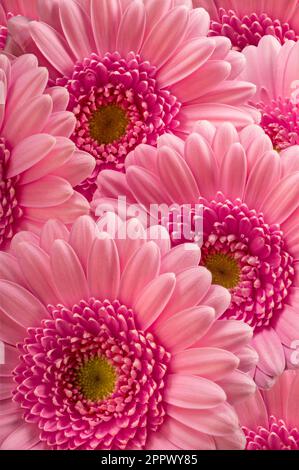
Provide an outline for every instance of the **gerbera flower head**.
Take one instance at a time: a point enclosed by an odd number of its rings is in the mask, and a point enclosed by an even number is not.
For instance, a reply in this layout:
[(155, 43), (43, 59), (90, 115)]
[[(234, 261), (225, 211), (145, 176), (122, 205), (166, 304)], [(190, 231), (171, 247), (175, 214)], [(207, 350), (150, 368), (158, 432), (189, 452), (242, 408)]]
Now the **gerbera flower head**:
[(68, 92), (63, 87), (53, 87), (47, 90), (48, 74), (45, 68), (38, 67), (37, 60), (33, 55), (27, 54), (11, 62), (5, 56), (0, 54), (0, 89), (1, 93), (0, 116), (0, 250), (7, 249), (14, 234), (18, 231), (29, 227), (35, 231), (50, 217), (56, 217), (67, 223), (71, 223), (80, 215), (88, 213), (89, 209), (88, 203), (82, 195), (72, 189), (93, 172), (94, 162), (90, 155), (81, 151), (77, 151), (74, 144), (69, 138), (75, 126), (75, 120), (72, 114), (66, 111), (68, 100)]
[(37, 19), (37, 10), (38, 0), (2, 0), (0, 4), (0, 51), (5, 48), (7, 44), (8, 34), (8, 20), (14, 16), (18, 15), (22, 15), (32, 19)]
[(246, 436), (246, 450), (299, 450), (299, 429), (298, 425), (299, 421), (298, 405), (299, 387), (299, 376), (298, 372), (286, 370), (271, 389), (266, 391), (261, 391), (257, 390), (255, 394), (237, 405), (237, 411), (244, 431)]
[(11, 254), (0, 253), (0, 290), (1, 340), (5, 342), (6, 365), (0, 366), (1, 386), (1, 426), (0, 443), (2, 449), (31, 448), (72, 449), (195, 449), (242, 448), (245, 442), (232, 404), (255, 391), (254, 381), (246, 374), (255, 365), (256, 353), (249, 345), (252, 331), (249, 326), (233, 320), (226, 322), (217, 320), (230, 302), (230, 295), (224, 287), (212, 285), (211, 275), (206, 268), (199, 266), (200, 250), (194, 243), (171, 249), (167, 231), (157, 227), (155, 232), (164, 236), (151, 241), (152, 232), (146, 232), (140, 222), (133, 219), (119, 225), (119, 234), (134, 232), (134, 238), (111, 237), (86, 215), (76, 221), (70, 232), (61, 222), (48, 221), (39, 237), (27, 231), (16, 235), (13, 241)]
[[(263, 387), (270, 386), (275, 378), (287, 367), (291, 366), (290, 357), (293, 341), (298, 338), (299, 319), (298, 310), (298, 269), (299, 161), (298, 146), (291, 147), (280, 154), (274, 151), (269, 137), (257, 126), (248, 126), (239, 133), (231, 124), (227, 123), (217, 128), (207, 122), (201, 122), (185, 142), (171, 135), (159, 137), (157, 150), (143, 144), (129, 155), (126, 161), (126, 175), (106, 170), (98, 178), (99, 191), (94, 198), (97, 216), (101, 214), (103, 204), (117, 199), (119, 194), (126, 195), (128, 205), (138, 202), (154, 218), (157, 212), (152, 213), (152, 203), (169, 207), (170, 216), (166, 221), (174, 246), (186, 241), (185, 232), (177, 229), (188, 223), (191, 228), (187, 239), (198, 241), (203, 235), (201, 263), (209, 269), (213, 276), (213, 282), (224, 286), (231, 291), (232, 300), (222, 318), (231, 318), (245, 322), (254, 328), (254, 344), (259, 354), (260, 359), (255, 375), (256, 382)], [(203, 205), (203, 234), (198, 233), (196, 218), (201, 215), (195, 211), (195, 205)], [(182, 209), (173, 211), (174, 203)]]
[(299, 96), (298, 92), (299, 78), (299, 74), (297, 71), (296, 62), (299, 51), (299, 42), (287, 41), (282, 47), (276, 39), (270, 36), (266, 36), (259, 43), (258, 47), (250, 46), (245, 48), (243, 52), (247, 60), (243, 75), (243, 79), (248, 79), (257, 85), (257, 91), (251, 102), (261, 111), (261, 120), (260, 125), (271, 138), (274, 147), (278, 150), (286, 148), (290, 146), (299, 144), (299, 103)]
[(195, 120), (208, 118), (213, 122), (222, 122), (228, 119), (241, 127), (258, 119), (258, 114), (247, 106), (247, 101), (254, 93), (254, 85), (241, 82), (236, 78), (245, 64), (243, 56), (231, 50), (230, 40), (222, 37), (208, 38), (209, 16), (203, 9), (192, 10), (189, 2), (138, 0), (93, 0), (79, 3), (73, 0), (58, 0), (50, 11), (40, 11), (41, 21), (26, 21), (15, 18), (10, 21), (12, 35), (20, 50), (34, 52), (42, 63), (48, 65), (52, 85), (61, 85), (67, 88), (71, 97), (68, 109), (75, 114), (77, 123), (72, 138), (78, 147), (93, 154), (97, 164), (93, 177), (81, 186), (81, 190), (90, 198), (95, 188), (95, 179), (100, 169), (109, 168), (123, 171), (125, 158), (140, 143), (155, 145), (159, 136), (167, 132), (182, 136), (188, 133)]
[(209, 35), (212, 37), (222, 35), (230, 39), (233, 47), (237, 50), (241, 51), (247, 46), (252, 45), (257, 46), (261, 38), (266, 35), (270, 35), (274, 37), (282, 44), (289, 39), (297, 41), (299, 36), (299, 9), (297, 0), (267, 0), (263, 1), (257, 0), (250, 1), (246, 0), (241, 1), (235, 0), (193, 0), (194, 7), (201, 7), (206, 8), (210, 15), (211, 21)]

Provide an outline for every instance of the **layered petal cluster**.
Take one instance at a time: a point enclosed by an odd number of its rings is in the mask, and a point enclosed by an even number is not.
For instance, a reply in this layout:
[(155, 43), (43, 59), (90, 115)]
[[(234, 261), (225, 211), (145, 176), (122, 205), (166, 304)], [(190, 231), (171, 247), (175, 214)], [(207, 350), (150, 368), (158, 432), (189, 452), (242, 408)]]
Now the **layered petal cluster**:
[(210, 13), (211, 21), (209, 36), (222, 35), (230, 39), (234, 48), (241, 51), (248, 45), (252, 45), (257, 46), (261, 38), (266, 35), (274, 36), (281, 44), (290, 39), (296, 41), (299, 36), (299, 8), (297, 0), (245, 0), (241, 1), (237, 0), (193, 0), (194, 7), (203, 7)]
[(6, 250), (9, 246), (11, 239), (16, 232), (23, 229), (39, 230), (40, 226), (51, 217), (56, 217), (66, 223), (73, 223), (78, 216), (89, 213), (89, 205), (85, 198), (72, 189), (93, 172), (94, 161), (90, 155), (82, 151), (78, 151), (69, 137), (73, 131), (75, 124), (74, 116), (66, 110), (69, 98), (67, 91), (61, 87), (47, 88), (48, 74), (46, 69), (38, 66), (36, 57), (29, 54), (16, 59), (12, 63), (2, 54), (0, 58), (0, 87), (1, 93), (0, 116), (0, 250)]
[(257, 91), (252, 102), (261, 113), (261, 120), (260, 125), (270, 137), (274, 146), (278, 151), (299, 143), (299, 76), (298, 63), (299, 43), (289, 40), (282, 46), (277, 39), (271, 36), (267, 36), (262, 38), (257, 47), (253, 46), (246, 47), (243, 51), (246, 58), (246, 66), (242, 75), (244, 79), (249, 80), (257, 85)]
[(237, 78), (244, 66), (244, 57), (231, 49), (231, 42), (225, 37), (207, 38), (210, 18), (204, 9), (191, 10), (190, 1), (114, 0), (94, 0), (78, 2), (74, 0), (57, 0), (53, 3), (48, 2), (39, 10), (40, 21), (30, 21), (23, 18), (13, 18), (9, 23), (15, 46), (8, 50), (13, 53), (34, 52), (41, 63), (48, 67), (52, 85), (61, 85), (69, 90), (71, 97), (68, 109), (74, 113), (77, 123), (72, 138), (78, 147), (93, 154), (97, 164), (93, 177), (81, 185), (81, 189), (90, 199), (95, 188), (95, 178), (102, 168), (112, 168), (123, 171), (126, 155), (139, 144), (146, 143), (155, 146), (158, 136), (168, 132), (184, 137), (190, 130), (197, 119), (208, 119), (215, 123), (230, 121), (240, 128), (259, 119), (259, 113), (247, 106), (248, 99), (256, 92), (253, 84), (242, 82)]
[(6, 47), (8, 38), (8, 20), (14, 16), (18, 15), (22, 15), (32, 19), (37, 19), (38, 16), (37, 13), (38, 0), (2, 0), (0, 4), (0, 50), (2, 50)]
[(209, 449), (244, 448), (245, 440), (232, 404), (255, 392), (254, 381), (246, 374), (256, 363), (256, 352), (249, 346), (252, 330), (248, 325), (232, 320), (225, 322), (218, 320), (230, 303), (230, 294), (222, 287), (213, 285), (209, 270), (199, 265), (200, 250), (194, 243), (172, 248), (167, 231), (158, 226), (146, 231), (135, 218), (119, 224), (115, 239), (102, 230), (103, 223), (117, 219), (110, 214), (97, 226), (89, 216), (80, 217), (69, 231), (60, 221), (48, 221), (39, 237), (29, 232), (17, 233), (12, 243), (12, 254), (0, 253), (0, 299), (1, 339), (5, 344), (5, 364), (0, 366), (1, 390), (0, 402), (1, 422), (0, 442), (2, 449)]
[[(285, 368), (295, 366), (290, 359), (299, 329), (298, 299), (299, 289), (298, 267), (299, 178), (299, 146), (290, 147), (278, 154), (273, 148), (269, 137), (256, 125), (249, 126), (238, 133), (234, 126), (228, 123), (217, 128), (207, 122), (200, 122), (193, 133), (184, 141), (174, 136), (160, 136), (157, 149), (144, 145), (139, 146), (126, 158), (126, 174), (105, 170), (98, 177), (99, 190), (94, 199), (96, 215), (100, 216), (107, 204), (114, 210), (125, 209), (130, 213), (130, 205), (136, 202), (149, 214), (169, 229), (173, 246), (186, 241), (184, 226), (191, 226), (187, 240), (193, 240), (202, 244), (202, 263), (211, 271), (214, 283), (228, 287), (232, 296), (231, 303), (222, 318), (231, 318), (247, 323), (254, 328), (253, 343), (260, 357), (254, 380), (262, 387), (269, 387)], [(203, 207), (203, 231), (197, 224), (198, 213), (197, 206)], [(168, 209), (167, 217), (161, 218), (161, 213), (156, 211), (156, 206), (164, 204)], [(118, 194), (126, 195), (127, 208), (117, 202)]]
[(286, 371), (278, 380), (271, 390), (263, 391), (257, 391), (256, 394), (237, 405), (237, 409), (241, 424), (246, 436), (246, 450), (299, 450), (299, 412), (298, 407), (299, 385), (299, 374), (293, 371)]

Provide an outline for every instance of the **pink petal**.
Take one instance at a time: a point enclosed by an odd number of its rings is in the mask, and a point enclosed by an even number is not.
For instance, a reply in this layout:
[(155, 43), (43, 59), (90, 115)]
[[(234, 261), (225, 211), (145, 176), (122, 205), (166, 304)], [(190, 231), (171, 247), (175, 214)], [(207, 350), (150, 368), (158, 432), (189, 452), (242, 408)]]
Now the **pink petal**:
[(17, 349), (11, 345), (5, 344), (4, 347), (4, 357), (0, 358), (5, 360), (1, 360), (0, 365), (0, 377), (10, 377), (12, 376), (12, 372), (19, 362), (19, 353)]
[(226, 320), (224, 321), (219, 321), (214, 323), (212, 328), (208, 332), (205, 337), (202, 338), (200, 342), (200, 346), (213, 347), (229, 350), (232, 352), (236, 352), (245, 345), (247, 345), (253, 336), (253, 332), (251, 327), (245, 323), (241, 322), (237, 320)]
[[(85, 270), (86, 270), (91, 248), (96, 237), (99, 236), (99, 231), (97, 226), (95, 222), (88, 216), (83, 216), (78, 218), (72, 226), (69, 238), (69, 243), (75, 251), (81, 263)], [(101, 254), (100, 257), (96, 260), (97, 264), (101, 258)]]
[[(219, 170), (217, 162), (213, 152), (209, 144), (201, 135), (193, 133), (187, 138), (185, 146), (185, 159), (191, 170), (196, 181), (200, 194), (204, 197), (214, 197), (216, 190)], [(203, 173), (206, 177), (202, 177)]]
[(183, 424), (196, 430), (214, 436), (218, 436), (230, 434), (235, 431), (238, 426), (238, 421), (235, 412), (231, 406), (226, 403), (223, 403), (214, 408), (213, 412), (210, 410), (198, 410), (194, 414), (194, 410), (179, 408), (169, 405), (167, 410), (169, 415)]
[(35, 98), (30, 101), (25, 108), (20, 111), (18, 108), (11, 112), (3, 127), (2, 134), (9, 142), (11, 146), (14, 146), (22, 140), (31, 135), (40, 133), (43, 129), (49, 117), (52, 110), (52, 101), (50, 97), (46, 95), (42, 95)]
[(212, 285), (209, 290), (206, 296), (202, 299), (201, 303), (205, 305), (211, 306), (215, 310), (216, 314), (216, 318), (219, 318), (226, 310), (229, 306), (231, 302), (231, 296), (228, 290), (221, 286), (216, 285)]
[(159, 81), (164, 88), (172, 85), (187, 77), (201, 67), (209, 58), (214, 48), (214, 43), (212, 38), (201, 38), (197, 38), (192, 41), (189, 41), (182, 45), (178, 53), (163, 66), (158, 72), (157, 76)]
[(120, 270), (118, 253), (114, 240), (107, 238), (103, 239), (99, 238), (95, 239), (88, 258), (87, 275), (91, 296), (92, 295), (101, 300), (109, 299), (112, 301), (118, 297), (120, 282)]
[(285, 360), (283, 348), (279, 337), (273, 328), (269, 327), (261, 330), (256, 333), (253, 338), (252, 344), (259, 356), (258, 368), (262, 370), (265, 373), (270, 376), (278, 376), (282, 373), (285, 368)]
[(141, 55), (157, 67), (161, 67), (174, 52), (173, 45), (177, 47), (183, 40), (188, 20), (188, 11), (184, 6), (178, 7), (169, 11), (168, 14), (161, 18), (159, 22), (155, 24), (152, 30), (148, 36), (141, 50)]
[(198, 202), (199, 192), (196, 182), (185, 161), (173, 151), (167, 147), (161, 147), (158, 151), (158, 167), (162, 185), (166, 190), (173, 202), (181, 204), (188, 203), (190, 204)]
[(73, 187), (65, 180), (56, 176), (49, 175), (44, 177), (37, 181), (24, 185), (20, 191), (20, 199), (23, 206), (35, 208), (50, 207), (61, 204), (70, 199), (73, 194)]
[(41, 221), (46, 221), (52, 218), (56, 218), (61, 220), (67, 224), (72, 223), (80, 216), (89, 213), (90, 207), (88, 202), (80, 193), (74, 192), (73, 196), (64, 203), (56, 206), (44, 208), (26, 208), (26, 215), (30, 218)]
[(9, 96), (7, 101), (7, 105), (8, 109), (14, 109), (18, 108), (19, 110), (28, 105), (29, 102), (34, 98), (43, 94), (47, 84), (49, 78), (48, 76), (48, 72), (46, 68), (38, 67), (39, 68), (29, 69), (27, 68), (20, 76), (16, 76), (15, 80), (12, 81), (9, 92)]
[(75, 115), (71, 112), (63, 111), (65, 112), (53, 112), (47, 121), (42, 131), (48, 133), (54, 136), (70, 137), (74, 131), (76, 123)]
[(62, 75), (67, 75), (72, 69), (74, 65), (73, 57), (68, 47), (67, 42), (61, 35), (50, 26), (42, 22), (32, 21), (30, 24), (31, 37), (43, 55), (58, 72)]
[(166, 403), (178, 407), (196, 410), (199, 409), (206, 409), (213, 408), (226, 400), (226, 396), (222, 389), (213, 382), (204, 378), (180, 374), (169, 374), (167, 380), (167, 386), (164, 397)]
[(120, 297), (121, 301), (128, 306), (133, 306), (137, 297), (146, 286), (150, 282), (156, 277), (159, 272), (160, 266), (160, 253), (159, 249), (155, 243), (149, 242), (142, 246), (131, 258), (125, 268), (121, 278)]
[(19, 264), (32, 293), (46, 305), (50, 304), (54, 305), (58, 303), (59, 300), (55, 291), (54, 284), (50, 267), (50, 260), (48, 255), (40, 248), (36, 245), (26, 242), (19, 243), (16, 249)]
[(268, 195), (262, 205), (262, 210), (268, 223), (283, 223), (288, 217), (299, 205), (299, 171), (282, 179), (272, 190)]
[(191, 346), (207, 331), (214, 319), (214, 311), (209, 307), (202, 307), (200, 306), (187, 309), (177, 313), (165, 321), (159, 321), (155, 327), (155, 333), (159, 338), (164, 346), (169, 349), (173, 353), (178, 352)]
[(194, 375), (198, 375), (215, 381), (220, 379), (236, 369), (239, 363), (238, 357), (232, 353), (224, 349), (204, 347), (205, 348), (194, 348), (179, 352), (172, 357), (171, 367), (173, 372), (190, 374)]
[(69, 307), (71, 307), (82, 299), (88, 300), (89, 296), (89, 291), (87, 281), (81, 264), (76, 254), (69, 244), (63, 240), (56, 240), (53, 245), (51, 252), (51, 265), (56, 288), (63, 303)]
[(63, 223), (58, 220), (50, 220), (45, 223), (42, 229), (40, 239), (40, 245), (43, 250), (49, 253), (55, 240), (60, 239), (67, 241), (69, 240), (69, 233), (66, 227)]
[(148, 329), (155, 321), (166, 306), (174, 291), (176, 279), (174, 273), (165, 273), (156, 278), (146, 286), (137, 299), (135, 304), (133, 307), (138, 317), (138, 321), (142, 330)]
[(29, 449), (40, 441), (39, 436), (40, 431), (34, 422), (34, 424), (25, 423), (20, 426), (14, 431), (3, 441), (1, 446), (1, 450), (24, 450)]
[[(258, 211), (261, 207), (270, 190), (277, 185), (280, 175), (280, 157), (276, 152), (272, 151), (264, 154), (256, 163), (250, 173), (246, 187), (244, 199), (249, 207), (254, 207)], [(271, 167), (271, 172), (269, 172), (269, 167)]]
[(54, 171), (55, 175), (66, 180), (74, 187), (78, 185), (87, 178), (91, 175), (95, 167), (95, 160), (89, 153), (79, 151), (75, 151), (70, 159)]
[(59, 4), (60, 18), (63, 31), (68, 44), (77, 60), (81, 60), (90, 56), (91, 52), (94, 52), (94, 43), (91, 31), (91, 26), (90, 19), (80, 6), (75, 2), (70, 2), (67, 0), (62, 0)]
[(132, 1), (125, 12), (122, 16), (119, 28), (117, 39), (116, 49), (121, 55), (125, 56), (131, 51), (135, 51), (137, 54), (142, 46), (145, 29), (146, 19), (146, 15), (145, 8), (142, 2)]
[(91, 0), (91, 10), (90, 12), (94, 37), (98, 52), (104, 54), (107, 52), (114, 52), (116, 49), (116, 40), (121, 16), (121, 12), (119, 0)]
[(7, 173), (7, 177), (10, 178), (15, 176), (21, 173), (30, 168), (44, 158), (51, 150), (54, 146), (56, 142), (55, 138), (50, 135), (44, 134), (38, 134), (33, 136), (30, 136), (20, 142), (13, 150), (10, 157), (8, 169)]
[(197, 305), (206, 294), (211, 285), (211, 273), (203, 267), (193, 267), (181, 272), (177, 276), (177, 280), (175, 290), (169, 303), (162, 314), (164, 319), (180, 311)]
[(75, 150), (75, 146), (72, 141), (64, 137), (56, 137), (54, 147), (38, 162), (33, 164), (30, 168), (26, 170), (21, 179), (19, 184), (27, 184), (37, 180), (56, 171), (64, 165), (70, 158)]
[(185, 244), (179, 245), (171, 249), (162, 259), (161, 268), (161, 272), (171, 272), (177, 274), (189, 268), (195, 267), (199, 264), (201, 253), (200, 248), (195, 244), (191, 243), (189, 244)]
[(256, 385), (250, 376), (238, 370), (235, 370), (219, 380), (217, 380), (218, 385), (223, 388), (227, 396), (228, 401), (233, 404), (244, 399), (250, 395), (255, 393), (256, 389)]
[(172, 418), (168, 418), (163, 425), (163, 432), (166, 437), (181, 449), (188, 450), (215, 450), (215, 445), (214, 441), (212, 437), (208, 435), (195, 430), (187, 426)]
[(247, 173), (246, 156), (243, 148), (240, 143), (236, 143), (232, 145), (223, 159), (219, 174), (220, 178), (219, 184), (221, 189), (224, 194), (232, 200), (238, 198), (242, 199), (246, 181)]
[(0, 308), (4, 311), (6, 315), (25, 328), (36, 326), (40, 324), (41, 319), (47, 317), (47, 311), (40, 301), (27, 290), (20, 286), (11, 282), (3, 280), (0, 280)]

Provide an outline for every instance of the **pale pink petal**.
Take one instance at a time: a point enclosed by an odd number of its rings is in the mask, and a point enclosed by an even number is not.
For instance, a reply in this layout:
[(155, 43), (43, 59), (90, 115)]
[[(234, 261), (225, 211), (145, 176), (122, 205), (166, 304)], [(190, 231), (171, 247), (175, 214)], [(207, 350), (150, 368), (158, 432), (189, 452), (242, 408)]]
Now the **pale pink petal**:
[(24, 242), (23, 243), (19, 243), (16, 249), (18, 259), (21, 269), (28, 284), (31, 290), (45, 305), (50, 304), (54, 305), (58, 303), (59, 300), (55, 291), (54, 284), (50, 267), (50, 260), (48, 255), (40, 248), (36, 245)]
[[(27, 207), (36, 208), (51, 207), (62, 204), (71, 198), (74, 192), (72, 186), (65, 180), (56, 176), (49, 175), (44, 177), (37, 181), (23, 186), (20, 191), (20, 198), (23, 206)], [(52, 189), (55, 188), (55, 191)]]
[(47, 311), (43, 304), (28, 290), (18, 285), (8, 281), (0, 280), (0, 307), (5, 313), (10, 318), (25, 328), (32, 326), (39, 326), (41, 319), (47, 317)]
[(166, 306), (174, 291), (176, 279), (174, 273), (165, 273), (152, 280), (145, 288), (138, 297), (134, 306), (133, 307), (138, 317), (138, 321), (142, 329), (145, 330), (152, 325)]
[(25, 139), (21, 141), (16, 145), (12, 151), (11, 156), (9, 162), (7, 173), (7, 177), (10, 178), (15, 176), (27, 170), (44, 158), (51, 150), (54, 146), (56, 142), (55, 138), (50, 135), (44, 134), (39, 134), (30, 136)]
[(71, 246), (63, 240), (56, 240), (53, 245), (51, 252), (51, 266), (55, 285), (61, 299), (65, 305), (71, 307), (82, 299), (88, 300), (89, 296), (89, 291), (87, 281), (81, 264), (77, 256)]
[(164, 396), (166, 403), (178, 407), (196, 410), (199, 409), (206, 409), (213, 408), (226, 400), (226, 396), (222, 388), (211, 381), (201, 377), (197, 377), (185, 374), (169, 374), (167, 381), (167, 389)]
[(75, 251), (82, 265), (86, 270), (87, 264), (90, 253), (91, 248), (96, 237), (99, 236), (99, 230), (96, 224), (90, 217), (86, 216), (82, 216), (76, 220), (71, 229), (69, 238), (69, 242), (72, 247)]
[(188, 20), (188, 10), (182, 6), (171, 10), (163, 17), (160, 20), (153, 28), (142, 47), (141, 51), (141, 55), (147, 58), (151, 63), (157, 67), (161, 67), (174, 52), (173, 44), (177, 47), (183, 40)]
[(105, 300), (106, 298), (112, 301), (118, 297), (120, 282), (120, 270), (119, 259), (116, 246), (114, 240), (107, 238), (103, 239), (98, 237), (94, 242), (89, 254), (87, 269), (87, 277), (91, 295), (92, 295), (101, 300)]
[(198, 410), (195, 414), (193, 410), (179, 408), (169, 405), (168, 408), (168, 414), (173, 418), (177, 420), (183, 424), (196, 430), (202, 432), (215, 436), (219, 435), (220, 436), (230, 434), (238, 428), (238, 420), (235, 412), (231, 406), (226, 403), (223, 403), (214, 408), (213, 413), (209, 410)]
[(199, 264), (201, 253), (200, 248), (195, 244), (190, 243), (176, 246), (164, 256), (163, 255), (161, 266), (161, 272), (172, 272), (177, 274), (189, 268), (197, 266)]
[(197, 307), (193, 307), (175, 314), (166, 320), (167, 321), (158, 322), (154, 329), (157, 336), (165, 346), (167, 348), (173, 353), (183, 350), (191, 346), (209, 329), (214, 318), (214, 312), (212, 308), (199, 306)]
[(117, 39), (116, 50), (125, 57), (127, 53), (134, 50), (137, 54), (142, 46), (145, 29), (146, 21), (146, 13), (145, 8), (142, 2), (136, 1), (132, 1), (129, 5), (127, 9), (121, 19)]
[(157, 276), (160, 268), (160, 253), (159, 249), (155, 243), (149, 242), (142, 246), (132, 257), (128, 262), (122, 274), (119, 298), (128, 306), (133, 306), (136, 298), (141, 292), (143, 288)]
[(203, 347), (204, 348), (194, 348), (181, 351), (174, 355), (171, 365), (171, 370), (176, 373), (198, 375), (211, 380), (219, 380), (235, 370), (238, 366), (239, 362), (238, 357), (232, 353), (223, 349)]

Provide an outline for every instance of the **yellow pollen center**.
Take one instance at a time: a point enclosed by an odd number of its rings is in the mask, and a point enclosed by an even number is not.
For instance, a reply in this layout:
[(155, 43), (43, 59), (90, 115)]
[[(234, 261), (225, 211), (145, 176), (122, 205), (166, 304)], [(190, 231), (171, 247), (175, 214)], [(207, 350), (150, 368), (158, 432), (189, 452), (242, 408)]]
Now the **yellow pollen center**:
[(228, 255), (222, 253), (210, 254), (206, 259), (205, 264), (207, 268), (212, 274), (212, 280), (213, 284), (217, 284), (229, 289), (235, 288), (238, 284), (240, 279), (240, 268), (238, 263), (235, 259)]
[(103, 357), (95, 357), (95, 358), (88, 360), (79, 370), (77, 377), (77, 384), (81, 390), (82, 393), (87, 400), (98, 401), (105, 399), (114, 392), (117, 376), (115, 368)]
[(100, 144), (108, 144), (120, 139), (125, 133), (128, 125), (129, 124), (129, 120), (124, 109), (116, 105), (108, 105), (102, 107), (94, 112), (89, 123), (90, 136)]

